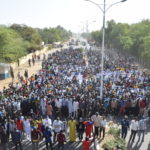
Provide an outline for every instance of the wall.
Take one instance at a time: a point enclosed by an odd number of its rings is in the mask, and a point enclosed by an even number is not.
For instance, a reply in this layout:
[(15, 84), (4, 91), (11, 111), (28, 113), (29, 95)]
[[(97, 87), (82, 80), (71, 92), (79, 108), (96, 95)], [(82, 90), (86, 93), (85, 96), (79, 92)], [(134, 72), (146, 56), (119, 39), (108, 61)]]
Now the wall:
[[(44, 47), (43, 50), (38, 50), (23, 57), (22, 56), (19, 60), (21, 66), (22, 65), (28, 62), (29, 58), (32, 59), (32, 55), (35, 54), (37, 55), (46, 53), (47, 49), (48, 48)], [(17, 62), (9, 64), (13, 67), (14, 70), (18, 65)]]

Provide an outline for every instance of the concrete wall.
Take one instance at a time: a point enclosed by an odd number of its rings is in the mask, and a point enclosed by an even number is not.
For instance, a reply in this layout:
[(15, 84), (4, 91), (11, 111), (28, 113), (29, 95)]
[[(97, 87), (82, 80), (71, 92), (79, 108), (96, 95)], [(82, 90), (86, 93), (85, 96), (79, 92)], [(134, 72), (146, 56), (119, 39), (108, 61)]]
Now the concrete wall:
[[(32, 59), (32, 55), (34, 54), (39, 55), (40, 53), (40, 55), (45, 53), (47, 50), (46, 46), (45, 48), (44, 46), (43, 50), (38, 50), (23, 57), (22, 56), (19, 60), (21, 66), (22, 65), (26, 63), (28, 63), (29, 58)], [(18, 65), (17, 62), (9, 64), (13, 67), (14, 70)]]

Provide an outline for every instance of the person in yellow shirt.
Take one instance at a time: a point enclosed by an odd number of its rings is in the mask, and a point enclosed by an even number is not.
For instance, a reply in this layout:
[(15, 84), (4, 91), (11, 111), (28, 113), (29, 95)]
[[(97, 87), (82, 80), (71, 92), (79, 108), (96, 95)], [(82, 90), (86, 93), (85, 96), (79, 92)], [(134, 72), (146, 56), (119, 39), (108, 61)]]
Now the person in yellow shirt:
[(76, 126), (77, 124), (76, 119), (75, 121), (72, 117), (71, 120), (68, 121), (69, 131), (69, 136), (70, 142), (75, 142), (76, 140)]

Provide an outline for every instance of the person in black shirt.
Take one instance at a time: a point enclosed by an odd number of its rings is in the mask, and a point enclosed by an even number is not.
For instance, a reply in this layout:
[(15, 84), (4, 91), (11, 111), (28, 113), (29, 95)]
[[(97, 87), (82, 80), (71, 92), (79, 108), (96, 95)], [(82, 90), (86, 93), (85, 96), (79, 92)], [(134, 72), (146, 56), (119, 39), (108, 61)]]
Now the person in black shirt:
[(8, 141), (8, 140), (6, 132), (2, 126), (0, 128), (0, 137), (2, 148), (4, 150), (8, 150), (8, 143), (7, 145)]
[(127, 135), (127, 133), (129, 126), (129, 120), (127, 118), (129, 117), (125, 116), (123, 120), (121, 122), (122, 134), (121, 135), (123, 139), (125, 139)]
[(18, 145), (19, 143), (20, 150), (22, 150), (21, 139), (21, 135), (20, 131), (15, 128), (14, 131), (13, 133), (12, 131), (12, 141), (15, 145), (15, 149), (17, 150), (18, 149)]
[(77, 129), (79, 141), (80, 140), (84, 139), (83, 138), (83, 134), (85, 129), (85, 124), (84, 126), (82, 118), (80, 118), (78, 124), (77, 125)]

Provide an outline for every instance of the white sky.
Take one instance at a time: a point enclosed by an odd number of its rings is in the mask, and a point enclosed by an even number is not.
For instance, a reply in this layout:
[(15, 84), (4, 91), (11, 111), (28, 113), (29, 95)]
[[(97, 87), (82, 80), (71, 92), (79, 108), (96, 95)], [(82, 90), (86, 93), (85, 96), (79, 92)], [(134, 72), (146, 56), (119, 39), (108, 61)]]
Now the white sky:
[[(15, 23), (21, 24), (25, 24), (34, 27), (38, 27), (42, 28), (47, 27), (55, 27), (59, 24), (68, 30), (75, 32), (81, 32), (83, 29), (83, 24), (85, 27), (86, 21), (91, 22), (95, 20), (96, 22), (89, 24), (89, 30), (96, 30), (101, 28), (102, 24), (102, 13), (99, 8), (91, 3), (84, 0), (0, 0), (0, 24), (9, 25)], [(110, 9), (106, 14), (106, 21), (113, 19), (117, 22), (127, 23), (131, 24), (132, 23), (136, 23), (144, 19), (150, 19), (150, 0), (127, 0), (126, 2), (117, 4)], [(118, 1), (116, 0), (106, 0), (106, 4), (111, 4)], [(103, 4), (103, 0), (92, 0), (99, 4)]]

